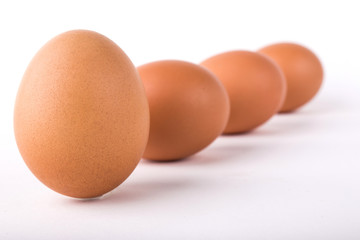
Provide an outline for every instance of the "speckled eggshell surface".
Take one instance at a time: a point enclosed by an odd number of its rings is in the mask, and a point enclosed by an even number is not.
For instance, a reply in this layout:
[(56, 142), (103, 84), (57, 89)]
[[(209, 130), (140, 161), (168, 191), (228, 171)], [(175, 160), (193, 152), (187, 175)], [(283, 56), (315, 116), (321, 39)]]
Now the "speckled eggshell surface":
[(160, 161), (178, 160), (189, 156), (203, 149), (216, 139), (222, 132), (227, 122), (229, 114), (229, 101), (225, 89), (215, 75), (199, 65), (187, 62), (174, 60), (166, 60), (162, 61), (152, 62), (138, 67), (139, 73), (144, 84), (150, 107), (150, 129), (149, 140), (144, 154), (144, 158)]
[(14, 131), (19, 150), (26, 164), (37, 178), (48, 187), (59, 193), (76, 198), (89, 198), (103, 195), (121, 184), (131, 173), (137, 165), (144, 151), (148, 136), (149, 126), (149, 109), (142, 83), (135, 68), (129, 58), (116, 44), (106, 37), (95, 32), (84, 30), (75, 30), (58, 35), (43, 46), (34, 57), (30, 63), (24, 75), (17, 95), (14, 114)]
[(259, 52), (268, 56), (274, 60), (281, 68), (286, 78), (288, 88), (285, 101), (280, 110), (280, 112), (287, 112), (295, 110), (309, 102), (317, 93), (322, 85), (323, 77), (323, 70), (321, 62), (313, 52), (306, 48), (300, 45), (292, 43), (279, 43), (264, 47), (257, 52)]
[(286, 91), (286, 83), (283, 75), (279, 67), (269, 58), (258, 53), (254, 52), (237, 50), (237, 51), (224, 52), (209, 58), (202, 62), (201, 65), (207, 68), (215, 74), (221, 81), (225, 87), (229, 95), (230, 101), (230, 117), (224, 132), (226, 134), (242, 133), (252, 130), (268, 121), (279, 109), (283, 103)]

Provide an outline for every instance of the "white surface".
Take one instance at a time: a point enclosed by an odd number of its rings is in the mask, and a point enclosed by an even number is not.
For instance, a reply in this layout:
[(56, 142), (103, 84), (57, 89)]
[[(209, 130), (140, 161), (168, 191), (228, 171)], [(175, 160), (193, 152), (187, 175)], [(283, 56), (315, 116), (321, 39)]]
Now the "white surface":
[[(125, 1), (109, 2), (73, 1), (69, 2), (1, 1), (0, 6), (0, 85), (0, 194), (0, 239), (164, 239), (285, 239), (360, 239), (360, 148), (359, 144), (360, 126), (360, 89), (358, 24), (360, 19), (355, 1), (261, 1), (224, 1), (218, 2), (202, 1)], [(76, 28), (95, 30), (108, 36), (124, 49), (136, 65), (155, 60), (170, 58), (198, 62), (218, 52), (234, 49), (256, 49), (269, 43), (283, 40), (299, 42), (312, 48), (322, 60), (326, 73), (324, 86), (315, 100), (296, 113), (277, 115), (266, 124), (250, 134), (218, 138), (210, 147), (185, 161), (161, 164), (143, 161), (127, 181), (108, 195), (99, 200), (81, 201), (64, 197), (46, 188), (27, 169), (17, 150), (12, 131), (12, 114), (15, 95), (26, 66), (39, 47), (56, 34)]]

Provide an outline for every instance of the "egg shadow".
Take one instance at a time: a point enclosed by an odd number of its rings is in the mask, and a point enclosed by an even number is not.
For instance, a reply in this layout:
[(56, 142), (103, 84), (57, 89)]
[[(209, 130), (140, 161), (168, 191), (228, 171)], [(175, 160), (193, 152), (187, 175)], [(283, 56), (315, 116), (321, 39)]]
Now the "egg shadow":
[[(215, 145), (208, 148), (188, 158), (188, 164), (193, 166), (200, 165), (226, 165), (233, 166), (233, 165), (237, 167), (242, 164), (246, 164), (249, 162), (258, 161), (262, 161), (268, 159), (269, 153), (275, 149), (273, 148), (281, 148), (281, 146), (277, 146), (276, 142), (268, 141), (256, 141), (256, 137), (252, 136), (253, 140), (248, 142), (247, 140), (248, 136), (237, 136), (237, 141), (232, 141), (232, 139), (228, 139), (230, 136), (221, 136), (222, 140), (226, 140), (219, 144)], [(232, 135), (231, 138), (235, 138)]]
[(237, 134), (227, 134), (220, 136), (221, 144), (213, 144), (196, 154), (185, 159), (184, 162), (191, 165), (212, 164), (228, 164), (229, 162), (250, 161), (256, 156), (257, 159), (268, 158), (268, 155), (275, 147), (280, 149), (285, 146), (279, 145), (279, 142), (286, 145), (286, 139), (292, 139), (297, 137), (298, 135), (307, 133), (322, 126), (322, 120), (315, 117), (320, 115), (314, 113), (310, 114), (306, 111), (300, 110), (289, 113), (281, 114), (276, 115), (273, 119), (261, 126), (251, 131)]
[(128, 182), (122, 184), (118, 187), (110, 192), (102, 196), (96, 198), (84, 199), (80, 199), (70, 198), (67, 200), (67, 204), (76, 205), (122, 205), (135, 204), (145, 202), (150, 199), (163, 198), (176, 192), (186, 189), (190, 186), (195, 186), (194, 182), (190, 179), (168, 178), (157, 177), (157, 179), (151, 179), (150, 177), (148, 181), (140, 180)]
[(329, 104), (324, 105), (319, 103), (319, 104), (312, 106), (297, 109), (291, 112), (287, 112), (279, 113), (274, 116), (267, 122), (251, 133), (254, 136), (263, 136), (268, 135), (275, 136), (292, 137), (296, 137), (298, 133), (303, 133), (307, 132), (311, 134), (312, 129), (317, 129), (323, 127), (324, 117), (329, 117), (333, 114), (337, 114), (342, 111), (348, 111), (345, 109), (349, 109), (349, 106), (345, 104), (340, 104), (341, 107), (337, 109), (333, 109)]
[(295, 114), (304, 115), (314, 115), (319, 116), (331, 114), (337, 114), (341, 112), (352, 110), (351, 101), (349, 104), (349, 99), (332, 95), (324, 96), (318, 95), (313, 99), (312, 99), (308, 102), (302, 106), (297, 109), (287, 112), (281, 112), (277, 114), (280, 115), (297, 115)]
[[(251, 137), (262, 137), (266, 136), (270, 138), (275, 136), (292, 137), (296, 136), (297, 133), (301, 132), (308, 131), (318, 126), (318, 123), (312, 119), (303, 118), (303, 117), (299, 118), (300, 114), (292, 113), (290, 117), (289, 113), (276, 116), (276, 118), (270, 120), (270, 123), (264, 123), (267, 125), (262, 126), (251, 133)], [(269, 139), (270, 141), (273, 139)]]
[(194, 185), (194, 182), (188, 179), (176, 179), (162, 178), (160, 177), (155, 180), (143, 181), (138, 181), (127, 184), (125, 186), (121, 186), (117, 189), (103, 198), (103, 201), (110, 204), (127, 203), (131, 202), (132, 203), (145, 201), (156, 198), (160, 199), (171, 193), (180, 191), (189, 187), (190, 186)]
[(188, 158), (187, 159), (187, 164), (192, 165), (200, 165), (219, 164), (217, 165), (228, 164), (232, 161), (238, 161), (238, 159), (245, 159), (253, 152), (258, 148), (254, 146), (221, 146), (219, 147), (210, 148), (206, 151), (200, 152), (199, 153)]

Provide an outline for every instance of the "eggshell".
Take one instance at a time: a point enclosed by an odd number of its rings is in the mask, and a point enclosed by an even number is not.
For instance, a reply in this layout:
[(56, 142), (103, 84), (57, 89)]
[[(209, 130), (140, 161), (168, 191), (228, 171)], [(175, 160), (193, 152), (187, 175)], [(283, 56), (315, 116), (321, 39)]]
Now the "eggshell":
[(284, 100), (286, 88), (284, 76), (278, 66), (269, 58), (258, 53), (238, 50), (222, 53), (209, 58), (200, 64), (207, 68), (215, 74), (221, 81), (225, 87), (229, 95), (231, 108), (230, 117), (224, 132), (225, 134), (240, 133), (250, 131), (264, 123), (268, 120), (278, 111)]
[(311, 100), (319, 90), (323, 79), (323, 69), (320, 61), (315, 54), (305, 47), (291, 43), (279, 43), (277, 44), (270, 45), (259, 50), (259, 52), (268, 56), (274, 60), (281, 68), (286, 78), (288, 88), (285, 101), (280, 111), (283, 112), (287, 112), (292, 111), (302, 106)]
[(51, 40), (42, 47), (31, 61), (24, 75), (17, 95), (14, 114), (14, 127), (17, 144), (24, 161), (36, 177), (47, 186), (57, 192), (69, 196), (79, 198), (88, 198), (100, 196), (116, 187), (128, 177), (137, 165), (143, 153), (147, 140), (149, 128), (149, 110), (143, 86), (135, 67), (127, 56), (116, 44), (106, 37), (95, 32), (83, 30), (76, 30), (61, 34)]
[(161, 161), (165, 161), (181, 159), (189, 156), (201, 150), (207, 146), (221, 134), (227, 122), (229, 114), (229, 100), (225, 89), (216, 77), (206, 69), (198, 65), (182, 61), (170, 60), (147, 63), (137, 68), (144, 84), (150, 107), (150, 129), (149, 140), (144, 154), (144, 158)]

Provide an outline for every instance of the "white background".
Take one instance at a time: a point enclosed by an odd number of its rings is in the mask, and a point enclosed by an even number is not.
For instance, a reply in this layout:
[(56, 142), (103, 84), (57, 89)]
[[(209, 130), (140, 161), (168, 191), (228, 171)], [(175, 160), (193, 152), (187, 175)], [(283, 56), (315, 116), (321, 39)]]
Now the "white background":
[[(359, 8), (355, 1), (194, 1), (42, 1), (1, 1), (0, 6), (0, 234), (0, 239), (240, 239), (285, 239), (360, 239), (360, 90), (360, 66)], [(61, 32), (78, 28), (98, 31), (112, 39), (126, 52), (136, 65), (160, 59), (181, 59), (197, 63), (212, 55), (226, 50), (241, 49), (255, 50), (267, 44), (279, 41), (294, 41), (309, 47), (321, 58), (326, 73), (324, 84), (318, 96), (309, 104), (296, 113), (277, 115), (266, 124), (249, 134), (219, 138), (205, 150), (184, 161), (162, 164), (142, 161), (128, 180), (110, 194), (98, 200), (82, 201), (65, 197), (45, 188), (27, 169), (17, 150), (12, 130), (13, 107), (17, 89), (25, 69), (31, 58), (44, 43)]]

